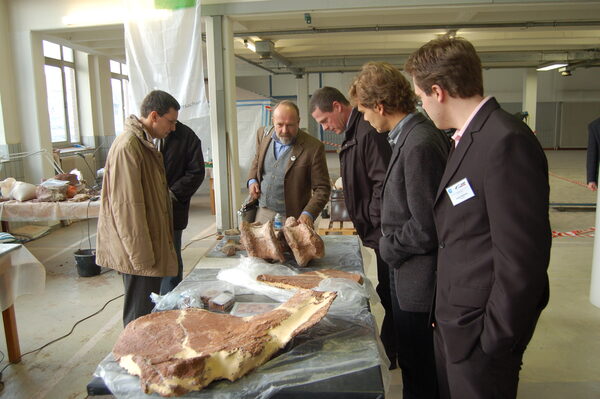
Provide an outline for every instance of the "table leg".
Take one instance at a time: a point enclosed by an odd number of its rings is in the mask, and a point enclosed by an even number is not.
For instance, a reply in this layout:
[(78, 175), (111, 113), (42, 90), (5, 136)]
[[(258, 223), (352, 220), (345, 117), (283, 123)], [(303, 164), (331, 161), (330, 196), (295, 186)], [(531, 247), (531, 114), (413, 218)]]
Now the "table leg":
[(21, 355), (17, 329), (16, 320), (14, 309), (14, 306), (10, 306), (10, 307), (3, 311), (2, 314), (7, 345), (9, 362), (16, 363), (20, 362)]
[(210, 181), (210, 200), (211, 214), (214, 215), (216, 214), (215, 201), (215, 196), (213, 183), (213, 179), (211, 176)]

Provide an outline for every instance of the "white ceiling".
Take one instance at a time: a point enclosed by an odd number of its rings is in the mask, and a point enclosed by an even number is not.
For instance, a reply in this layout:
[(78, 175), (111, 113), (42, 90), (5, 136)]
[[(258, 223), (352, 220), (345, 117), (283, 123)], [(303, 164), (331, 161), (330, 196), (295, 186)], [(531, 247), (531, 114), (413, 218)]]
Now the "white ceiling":
[[(550, 0), (521, 3), (508, 0), (484, 1), (470, 0), (470, 4), (455, 5), (448, 0), (409, 1), (338, 1), (339, 5), (331, 6), (335, 2), (304, 0), (312, 9), (302, 10), (302, 6), (284, 0), (246, 1), (209, 0), (204, 2), (207, 14), (224, 12), (233, 20), (236, 57), (262, 66), (275, 73), (293, 73), (339, 71), (356, 71), (367, 60), (386, 60), (401, 66), (409, 54), (427, 41), (452, 30), (471, 41), (479, 51), (485, 68), (517, 67), (534, 67), (550, 61), (567, 61), (576, 68), (600, 66), (600, 1), (558, 1)], [(45, 33), (50, 38), (68, 43), (79, 49), (124, 60), (123, 25), (112, 25), (103, 27), (67, 29)], [(244, 47), (243, 40), (272, 40), (276, 54), (269, 60), (260, 60), (257, 54)], [(310, 25), (305, 21), (305, 12), (310, 14)], [(380, 7), (366, 7), (373, 3)], [(413, 5), (392, 6), (409, 3)]]

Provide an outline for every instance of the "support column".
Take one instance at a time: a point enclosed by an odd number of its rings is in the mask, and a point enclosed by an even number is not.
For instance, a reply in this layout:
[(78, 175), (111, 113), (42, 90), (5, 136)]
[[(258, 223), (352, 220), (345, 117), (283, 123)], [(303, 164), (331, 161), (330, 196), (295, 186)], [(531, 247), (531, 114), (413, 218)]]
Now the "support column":
[(207, 46), (210, 114), (211, 118), (211, 137), (216, 214), (216, 224), (219, 231), (231, 228), (237, 225), (237, 210), (241, 204), (241, 185), (239, 171), (239, 158), (238, 154), (235, 82), (235, 66), (233, 52), (233, 31), (231, 21), (225, 16), (216, 16), (206, 17)]
[(34, 152), (45, 149), (46, 154), (39, 154), (23, 159), (25, 181), (38, 184), (42, 178), (47, 178), (55, 174), (52, 165), (49, 160), (52, 155), (52, 146), (44, 70), (44, 59), (42, 45), (42, 35), (37, 32), (32, 32), (25, 30), (17, 30), (13, 36), (12, 47), (15, 69), (20, 74), (15, 84), (15, 99), (8, 106), (13, 108), (14, 112), (8, 112), (4, 109), (5, 115), (13, 115), (21, 121), (19, 132), (26, 132), (20, 134), (19, 140), (21, 144), (22, 151), (29, 152)]
[(524, 74), (523, 87), (523, 92), (522, 111), (528, 111), (528, 124), (531, 130), (535, 132), (536, 128), (537, 92), (537, 70), (533, 69), (526, 69)]
[(308, 107), (308, 87), (309, 83), (308, 74), (305, 74), (301, 77), (296, 79), (297, 87), (297, 105), (299, 109), (300, 113), (300, 128), (308, 132), (309, 120), (310, 117)]
[[(15, 87), (15, 82), (17, 79), (13, 65), (12, 44), (10, 39), (8, 9), (7, 1), (0, 1), (0, 69), (2, 72), (2, 79), (0, 79), (0, 156), (7, 159), (11, 153), (21, 152), (21, 134), (20, 119), (17, 117), (18, 113), (16, 102), (17, 95)], [(17, 175), (24, 175), (21, 169)]]

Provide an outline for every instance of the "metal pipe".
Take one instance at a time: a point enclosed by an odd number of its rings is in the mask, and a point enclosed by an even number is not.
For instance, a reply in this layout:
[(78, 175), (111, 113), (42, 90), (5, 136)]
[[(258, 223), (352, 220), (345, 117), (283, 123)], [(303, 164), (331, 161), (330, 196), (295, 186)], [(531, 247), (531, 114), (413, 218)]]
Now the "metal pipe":
[(244, 32), (234, 33), (235, 37), (263, 36), (315, 34), (338, 33), (351, 33), (389, 31), (426, 30), (444, 30), (475, 29), (520, 28), (562, 27), (591, 27), (600, 26), (600, 21), (596, 20), (588, 21), (561, 21), (539, 22), (508, 22), (504, 23), (444, 24), (422, 25), (401, 25), (358, 27), (338, 28), (315, 28), (288, 30), (272, 31), (264, 31)]

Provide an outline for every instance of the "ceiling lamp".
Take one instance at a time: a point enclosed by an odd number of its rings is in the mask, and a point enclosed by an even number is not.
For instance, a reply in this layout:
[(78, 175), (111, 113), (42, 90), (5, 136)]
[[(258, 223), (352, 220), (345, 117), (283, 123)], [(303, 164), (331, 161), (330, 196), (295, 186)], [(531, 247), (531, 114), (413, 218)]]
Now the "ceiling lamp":
[(539, 67), (535, 70), (540, 71), (547, 71), (562, 68), (568, 66), (568, 64), (566, 63), (552, 63), (541, 67)]
[(562, 67), (558, 69), (558, 70), (562, 77), (563, 76), (572, 76), (572, 68), (571, 68), (567, 65), (566, 65)]

